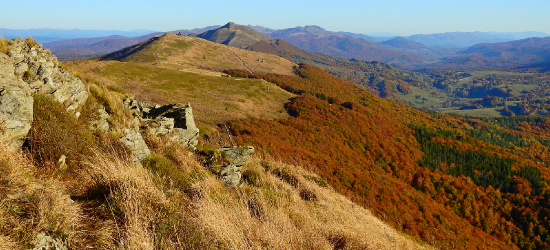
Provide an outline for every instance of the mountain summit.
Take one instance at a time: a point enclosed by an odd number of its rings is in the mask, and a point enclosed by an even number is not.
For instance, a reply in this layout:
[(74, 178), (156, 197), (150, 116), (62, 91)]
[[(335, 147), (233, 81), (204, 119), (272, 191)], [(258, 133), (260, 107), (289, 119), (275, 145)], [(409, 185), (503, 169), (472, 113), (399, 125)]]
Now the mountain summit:
[(241, 48), (246, 48), (260, 41), (268, 41), (270, 42), (276, 39), (274, 39), (255, 31), (251, 28), (243, 25), (239, 25), (232, 22), (230, 22), (225, 25), (217, 29), (212, 30), (196, 35), (196, 37), (202, 38), (210, 41), (227, 45), (234, 47)]

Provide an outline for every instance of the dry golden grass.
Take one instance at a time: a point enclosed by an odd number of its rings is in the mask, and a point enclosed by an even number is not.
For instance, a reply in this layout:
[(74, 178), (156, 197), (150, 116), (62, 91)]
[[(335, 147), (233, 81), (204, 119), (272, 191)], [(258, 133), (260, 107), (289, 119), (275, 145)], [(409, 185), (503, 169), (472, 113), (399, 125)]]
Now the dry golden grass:
[[(197, 184), (197, 188), (205, 194), (203, 199), (197, 201), (195, 213), (202, 225), (210, 230), (230, 248), (239, 249), (424, 249), (429, 247), (419, 244), (385, 224), (370, 213), (329, 188), (322, 187), (312, 181), (305, 178), (313, 175), (298, 167), (275, 162), (268, 162), (270, 171), (262, 167), (266, 162), (254, 157), (244, 170), (257, 173), (260, 181), (254, 185), (245, 184), (241, 187), (234, 190), (228, 189), (216, 179), (209, 179)], [(292, 178), (285, 178), (289, 183), (275, 174), (277, 169), (284, 169)]]
[(86, 171), (90, 178), (91, 187), (108, 187), (113, 196), (114, 203), (123, 215), (124, 228), (118, 228), (120, 240), (118, 244), (120, 249), (154, 249), (154, 244), (153, 236), (150, 231), (149, 226), (154, 218), (154, 209), (166, 202), (166, 198), (162, 192), (156, 188), (151, 176), (146, 170), (126, 161), (122, 161), (121, 159), (108, 157), (98, 154), (94, 161)]
[(196, 122), (212, 125), (219, 124), (221, 120), (242, 119), (250, 117), (266, 119), (281, 119), (288, 118), (288, 114), (284, 108), (284, 104), (288, 102), (294, 95), (283, 90), (270, 83), (257, 79), (248, 79), (208, 76), (160, 68), (152, 65), (112, 61), (75, 61), (71, 62), (64, 62), (64, 66), (82, 76), (85, 81), (104, 83), (107, 88), (111, 86), (123, 89), (136, 96), (137, 99), (160, 104), (177, 103), (184, 103), (191, 102)]
[(250, 69), (256, 73), (273, 73), (289, 75), (293, 75), (293, 68), (296, 64), (283, 58), (274, 55), (250, 51), (236, 48), (208, 41), (200, 38), (184, 36), (178, 36), (174, 34), (168, 33), (152, 43), (148, 44), (141, 50), (124, 59), (124, 61), (154, 64), (160, 67), (186, 71), (192, 69), (196, 69), (204, 71), (221, 72), (227, 69), (238, 69), (245, 70)]
[(38, 178), (38, 171), (31, 161), (20, 153), (12, 151), (3, 145), (0, 148), (0, 183), (2, 183), (0, 190), (0, 231), (2, 235), (0, 239), (0, 245), (17, 245), (19, 249), (26, 249), (25, 246), (40, 232), (47, 232), (51, 235), (65, 239), (69, 246), (78, 246), (83, 242), (82, 219), (82, 212), (79, 206), (71, 200), (63, 183), (55, 179), (42, 180)]
[[(383, 223), (369, 212), (337, 193), (319, 177), (299, 167), (253, 157), (243, 169), (243, 183), (235, 189), (227, 187), (200, 163), (199, 154), (190, 154), (186, 149), (168, 143), (168, 139), (145, 136), (153, 155), (140, 166), (128, 160), (128, 156), (111, 146), (111, 151), (90, 144), (93, 153), (80, 157), (84, 162), (66, 173), (49, 170), (47, 165), (33, 162), (21, 152), (15, 152), (0, 144), (0, 249), (30, 249), (35, 236), (44, 231), (50, 236), (63, 239), (70, 249), (324, 249), (427, 249), (426, 245), (412, 239)], [(111, 113), (119, 122), (110, 121), (115, 128), (129, 125), (127, 110), (117, 104), (125, 94), (98, 83), (86, 82), (93, 93), (80, 118), (81, 123), (93, 117), (88, 113), (100, 104), (112, 108)]]
[(25, 41), (30, 48), (35, 47), (39, 44), (31, 37), (27, 37), (25, 40)]
[(0, 38), (0, 52), (6, 54), (8, 53), (8, 49), (9, 41), (4, 39)]
[[(0, 160), (4, 167), (2, 190), (0, 205), (0, 246), (28, 246), (36, 234), (41, 231), (54, 232), (52, 236), (65, 238), (69, 246), (74, 248), (91, 247), (107, 249), (345, 249), (428, 249), (427, 245), (415, 241), (385, 224), (370, 213), (323, 184), (318, 177), (298, 167), (253, 157), (243, 169), (245, 173), (243, 184), (236, 188), (228, 188), (218, 179), (206, 171), (188, 152), (159, 145), (153, 149), (165, 152), (173, 163), (174, 171), (181, 171), (185, 174), (200, 172), (200, 177), (188, 180), (190, 185), (180, 186), (176, 185), (172, 176), (161, 175), (158, 171), (137, 166), (119, 157), (100, 154), (95, 155), (86, 168), (82, 170), (79, 182), (86, 190), (103, 190), (101, 201), (108, 212), (103, 216), (96, 216), (86, 209), (86, 202), (82, 199), (71, 200), (64, 185), (72, 184), (59, 182), (53, 177), (41, 179), (30, 161), (20, 154), (0, 148)], [(19, 204), (21, 213), (12, 204)]]

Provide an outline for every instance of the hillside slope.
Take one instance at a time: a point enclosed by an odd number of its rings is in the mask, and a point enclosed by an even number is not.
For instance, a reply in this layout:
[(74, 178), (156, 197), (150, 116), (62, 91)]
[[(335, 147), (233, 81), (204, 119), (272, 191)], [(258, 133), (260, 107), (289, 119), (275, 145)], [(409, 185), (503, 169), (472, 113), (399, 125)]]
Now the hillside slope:
[[(424, 112), (374, 96), (357, 85), (338, 78), (314, 66), (302, 64), (295, 69), (295, 75), (255, 74), (245, 70), (225, 70), (236, 81), (256, 79), (277, 84), (281, 88), (297, 95), (283, 106), (290, 117), (270, 120), (254, 117), (232, 120), (227, 126), (221, 122), (218, 129), (203, 130), (202, 140), (212, 143), (229, 140), (221, 132), (229, 129), (238, 145), (254, 145), (259, 155), (296, 165), (302, 165), (319, 174), (339, 192), (351, 198), (354, 202), (370, 209), (375, 215), (399, 230), (425, 241), (434, 242), (438, 248), (491, 249), (547, 249), (550, 226), (545, 219), (550, 211), (548, 204), (550, 170), (548, 169), (550, 140), (549, 120), (544, 118), (473, 119)], [(113, 84), (124, 84), (129, 79), (155, 74), (147, 70), (128, 71), (117, 75), (109, 72)], [(87, 75), (102, 80), (102, 70), (90, 70)], [(176, 90), (160, 92), (168, 97)], [(148, 82), (151, 76), (140, 78)], [(211, 96), (201, 96), (206, 100), (211, 100)]]
[(181, 70), (193, 69), (220, 72), (226, 69), (240, 69), (260, 73), (274, 73), (291, 75), (295, 64), (278, 56), (244, 50), (211, 42), (198, 38), (186, 36), (180, 36), (169, 33), (164, 35), (104, 56), (100, 57), (99, 60), (117, 60), (127, 62), (135, 62), (153, 64), (162, 67)]
[[(220, 171), (236, 162), (227, 150), (239, 147), (218, 148), (229, 144), (221, 139), (218, 131), (201, 131), (201, 143), (194, 149), (173, 138), (173, 130), (194, 127), (193, 114), (189, 105), (172, 105), (161, 107), (139, 101), (111, 82), (85, 77), (77, 82), (87, 97), (79, 106), (70, 105), (72, 100), (57, 100), (59, 93), (52, 95), (24, 90), (36, 82), (28, 74), (17, 75), (14, 65), (34, 52), (49, 59), (35, 64), (41, 67), (47, 65), (56, 73), (56, 81), (63, 78), (65, 84), (76, 77), (51, 61), (58, 62), (31, 39), (7, 41), (9, 56), (0, 50), (1, 87), (0, 104), (2, 118), (19, 118), (4, 109), (13, 103), (13, 95), (21, 95), (31, 100), (26, 108), (33, 115), (24, 147), (5, 146), (4, 136), (0, 144), (0, 249), (42, 249), (54, 247), (60, 249), (361, 249), (428, 249), (427, 245), (399, 232), (332, 189), (324, 179), (298, 165), (292, 165), (257, 155), (238, 160), (239, 170), (242, 166), (242, 182), (234, 188), (224, 185)], [(93, 64), (89, 76), (111, 75), (118, 80), (137, 77), (149, 84), (143, 76), (182, 73), (146, 64), (115, 62), (83, 61)], [(165, 94), (192, 86), (203, 91), (213, 87), (213, 78), (206, 78), (185, 86), (168, 87)], [(264, 81), (235, 79), (243, 82), (240, 94), (249, 95), (252, 91), (245, 86)], [(152, 115), (166, 108), (176, 108), (176, 112), (153, 119)], [(55, 93), (65, 91), (61, 86), (53, 86)], [(185, 115), (185, 128), (181, 127), (181, 115)], [(204, 94), (198, 97), (211, 101), (211, 96)], [(219, 91), (218, 95), (236, 95), (225, 91)], [(97, 64), (110, 67), (111, 72), (106, 68), (96, 68)], [(161, 77), (154, 85), (166, 81)], [(57, 70), (64, 72), (63, 76), (57, 76)]]
[[(310, 65), (301, 65), (297, 72), (300, 78), (281, 76), (252, 76), (275, 82), (281, 87), (299, 95), (286, 108), (293, 117), (283, 121), (267, 121), (256, 119), (233, 121), (231, 126), (238, 142), (254, 145), (259, 151), (266, 152), (284, 161), (310, 165), (338, 190), (374, 211), (397, 228), (428, 241), (434, 237), (439, 246), (446, 249), (458, 248), (493, 249), (544, 249), (550, 243), (545, 239), (548, 226), (545, 218), (550, 210), (545, 200), (548, 195), (550, 171), (547, 163), (550, 159), (548, 152), (550, 135), (547, 130), (550, 120), (543, 118), (515, 118), (483, 120), (422, 112), (372, 95), (351, 83), (343, 81)], [(247, 75), (243, 71), (233, 75)]]
[(247, 48), (251, 50), (278, 55), (298, 63), (306, 63), (321, 68), (334, 75), (342, 79), (351, 81), (365, 88), (378, 96), (395, 100), (400, 100), (399, 94), (407, 94), (411, 93), (410, 86), (430, 86), (431, 79), (426, 75), (420, 73), (404, 71), (394, 68), (388, 64), (376, 61), (366, 61), (358, 59), (349, 59), (325, 54), (308, 52), (295, 47), (283, 40), (277, 39), (275, 42), (269, 43), (261, 41)]
[(246, 48), (251, 45), (259, 41), (271, 41), (275, 39), (255, 31), (251, 28), (246, 26), (236, 24), (232, 22), (230, 22), (225, 25), (219, 28), (210, 30), (200, 34), (196, 35), (196, 37), (202, 38), (210, 41), (235, 47), (240, 48)]

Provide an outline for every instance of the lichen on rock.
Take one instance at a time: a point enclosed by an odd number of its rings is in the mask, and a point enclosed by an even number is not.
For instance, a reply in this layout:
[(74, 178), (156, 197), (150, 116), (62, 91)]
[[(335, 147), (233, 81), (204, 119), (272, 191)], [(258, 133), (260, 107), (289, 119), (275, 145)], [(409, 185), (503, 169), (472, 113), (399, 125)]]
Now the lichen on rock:
[(221, 178), (227, 186), (234, 187), (238, 185), (241, 179), (242, 175), (240, 171), (241, 167), (245, 165), (249, 158), (254, 152), (254, 147), (250, 146), (239, 146), (235, 147), (226, 147), (218, 149), (222, 152), (226, 165), (222, 166), (221, 170), (219, 174)]

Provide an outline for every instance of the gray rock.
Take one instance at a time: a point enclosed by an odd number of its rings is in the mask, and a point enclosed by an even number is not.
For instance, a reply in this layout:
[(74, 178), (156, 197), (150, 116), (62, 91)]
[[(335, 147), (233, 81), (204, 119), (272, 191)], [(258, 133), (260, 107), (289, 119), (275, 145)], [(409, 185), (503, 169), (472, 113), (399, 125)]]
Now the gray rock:
[(150, 109), (149, 110), (149, 105), (146, 103), (137, 101), (133, 96), (129, 97), (128, 97), (123, 100), (124, 105), (129, 109), (134, 117), (137, 117), (141, 118), (146, 116), (146, 114)]
[(15, 74), (19, 76), (23, 76), (25, 72), (27, 72), (29, 69), (29, 65), (27, 63), (23, 62), (19, 63), (15, 66)]
[(8, 48), (9, 52), (9, 63), (16, 66), (11, 73), (20, 77), (30, 85), (33, 94), (44, 94), (53, 96), (58, 101), (64, 104), (68, 111), (73, 111), (86, 102), (88, 95), (84, 85), (79, 79), (69, 72), (57, 66), (58, 62), (56, 57), (47, 53), (39, 43), (32, 48), (21, 38), (12, 39)]
[(171, 118), (173, 119), (174, 123), (170, 138), (171, 140), (183, 145), (187, 147), (195, 148), (198, 143), (199, 130), (196, 126), (194, 122), (194, 116), (193, 118), (192, 108), (190, 104), (179, 104), (171, 104), (152, 109), (145, 114), (147, 118), (152, 119), (156, 119), (160, 117)]
[(106, 132), (109, 130), (110, 126), (107, 120), (111, 117), (110, 116), (106, 111), (104, 106), (101, 106), (96, 112), (97, 116), (97, 120), (93, 120), (90, 124), (90, 127), (95, 130), (97, 130), (101, 132)]
[(30, 93), (30, 89), (27, 84), (18, 78), (13, 73), (13, 65), (9, 64), (5, 64), (6, 58), (0, 55), (0, 140), (15, 148), (20, 148), (24, 142), (32, 123), (33, 115), (33, 99)]
[(135, 162), (139, 162), (151, 155), (150, 151), (147, 146), (142, 136), (137, 129), (133, 128), (128, 128), (130, 129), (125, 129), (125, 136), (121, 137), (120, 141), (128, 147), (132, 155), (132, 159), (131, 160)]
[(242, 146), (238, 147), (225, 147), (219, 149), (222, 153), (226, 162), (227, 162), (221, 169), (220, 176), (227, 186), (234, 187), (238, 185), (241, 179), (241, 167), (246, 164), (250, 156), (254, 152), (254, 148), (251, 146)]
[(51, 237), (46, 235), (46, 233), (42, 232), (35, 237), (35, 238), (32, 243), (35, 245), (33, 249), (34, 250), (66, 250), (68, 249), (64, 242), (60, 239), (55, 239)]
[(163, 136), (169, 134), (174, 128), (174, 118), (158, 117), (154, 119), (144, 119), (142, 123), (142, 127), (146, 132), (147, 133), (156, 136)]

